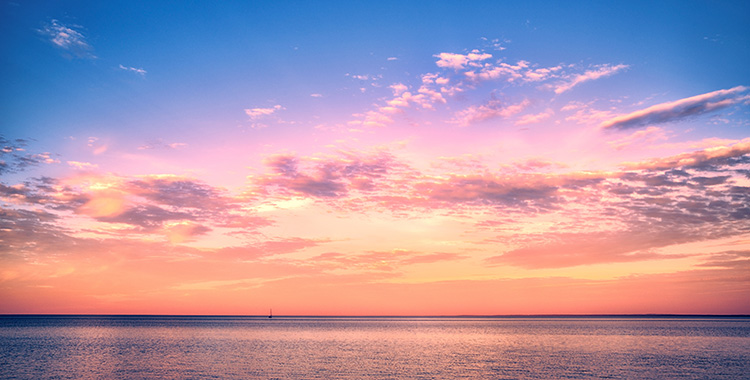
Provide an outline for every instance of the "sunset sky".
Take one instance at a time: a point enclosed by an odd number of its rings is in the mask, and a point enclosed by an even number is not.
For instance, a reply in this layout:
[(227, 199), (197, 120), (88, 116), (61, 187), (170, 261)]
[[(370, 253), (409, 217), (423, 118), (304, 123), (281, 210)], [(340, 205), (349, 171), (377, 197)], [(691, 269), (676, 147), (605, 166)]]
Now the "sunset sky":
[(750, 5), (747, 1), (597, 2), (334, 1), (328, 2), (3, 1), (0, 7), (0, 94), (0, 313), (266, 314), (271, 307), (278, 315), (392, 315), (654, 313), (750, 314)]

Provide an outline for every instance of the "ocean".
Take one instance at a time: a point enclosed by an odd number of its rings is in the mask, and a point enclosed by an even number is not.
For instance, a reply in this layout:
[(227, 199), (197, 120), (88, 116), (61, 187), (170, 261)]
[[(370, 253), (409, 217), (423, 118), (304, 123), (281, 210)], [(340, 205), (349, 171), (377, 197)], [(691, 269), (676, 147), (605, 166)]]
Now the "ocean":
[(415, 317), (375, 317), (369, 318), (303, 317), (141, 316), (0, 316), (0, 377), (4, 379), (750, 379), (750, 318), (736, 317)]

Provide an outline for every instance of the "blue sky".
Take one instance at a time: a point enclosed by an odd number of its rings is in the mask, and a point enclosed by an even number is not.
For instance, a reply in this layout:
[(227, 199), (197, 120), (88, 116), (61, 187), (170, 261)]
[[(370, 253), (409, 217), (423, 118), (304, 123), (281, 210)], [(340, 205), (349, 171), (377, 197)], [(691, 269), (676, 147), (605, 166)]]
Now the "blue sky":
[[(5, 73), (3, 119), (11, 123), (9, 131), (47, 131), (63, 123), (60, 129), (118, 129), (124, 123), (132, 128), (158, 123), (160, 128), (177, 128), (185, 123), (216, 122), (217, 118), (228, 125), (243, 121), (239, 111), (232, 119), (231, 110), (249, 103), (261, 105), (288, 99), (305, 111), (318, 106), (308, 93), (327, 93), (341, 102), (364, 104), (370, 100), (338, 90), (358, 85), (344, 75), (382, 75), (392, 81), (406, 81), (430, 69), (429, 57), (437, 51), (460, 52), (483, 46), (480, 38), (501, 40), (508, 60), (523, 59), (543, 65), (566, 64), (595, 64), (602, 61), (628, 63), (631, 73), (617, 89), (640, 97), (651, 96), (653, 87), (676, 94), (696, 94), (733, 86), (747, 77), (748, 47), (747, 5), (740, 2), (685, 2), (601, 4), (574, 2), (556, 6), (541, 2), (508, 3), (418, 2), (367, 2), (308, 4), (302, 1), (206, 4), (112, 2), (93, 4), (89, 2), (62, 2), (4, 3), (3, 22)], [(54, 20), (66, 25), (79, 25), (93, 59), (53, 49), (37, 31)], [(117, 68), (121, 65), (146, 70), (144, 77)], [(106, 119), (117, 117), (119, 126), (107, 126)]]

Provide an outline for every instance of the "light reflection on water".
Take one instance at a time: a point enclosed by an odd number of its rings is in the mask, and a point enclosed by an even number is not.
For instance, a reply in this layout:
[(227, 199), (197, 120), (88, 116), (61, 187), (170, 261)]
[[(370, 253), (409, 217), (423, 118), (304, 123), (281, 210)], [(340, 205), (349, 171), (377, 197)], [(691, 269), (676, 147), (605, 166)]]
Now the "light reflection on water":
[(365, 379), (450, 379), (465, 378), (498, 379), (600, 378), (621, 379), (707, 378), (742, 379), (750, 372), (750, 318), (374, 318), (279, 318), (207, 317), (119, 317), (112, 316), (24, 317), (0, 316), (0, 377), (26, 379), (50, 378), (79, 379), (156, 378)]

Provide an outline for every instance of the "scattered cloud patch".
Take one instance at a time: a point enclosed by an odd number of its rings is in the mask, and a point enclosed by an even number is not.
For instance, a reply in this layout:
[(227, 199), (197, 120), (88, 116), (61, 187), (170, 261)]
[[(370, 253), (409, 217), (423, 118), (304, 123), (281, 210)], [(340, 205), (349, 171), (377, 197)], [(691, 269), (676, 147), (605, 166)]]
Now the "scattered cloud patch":
[(96, 58), (96, 56), (92, 53), (93, 49), (82, 32), (80, 31), (81, 27), (74, 25), (66, 25), (55, 19), (38, 30), (41, 34), (48, 38), (55, 46), (76, 58)]
[[(375, 109), (355, 114), (360, 119), (351, 121), (348, 125), (366, 127), (383, 127), (393, 123), (398, 113), (400, 118), (409, 119), (412, 124), (419, 124), (413, 117), (415, 113), (406, 111), (420, 108), (424, 110), (437, 111), (439, 105), (448, 105), (451, 100), (466, 93), (475, 93), (485, 86), (485, 82), (498, 81), (514, 86), (536, 85), (536, 90), (554, 89), (559, 93), (567, 91), (582, 83), (611, 75), (627, 68), (624, 64), (617, 65), (603, 64), (579, 74), (573, 73), (577, 66), (561, 64), (543, 67), (525, 60), (519, 60), (514, 64), (492, 59), (493, 55), (482, 50), (475, 49), (468, 53), (457, 53), (443, 52), (435, 55), (438, 71), (419, 75), (422, 82), (419, 86), (401, 82), (394, 83), (389, 86), (393, 93), (392, 97), (380, 100)], [(454, 114), (454, 118), (445, 122), (462, 126), (497, 117), (508, 117), (523, 110), (527, 104), (504, 106), (493, 100), (487, 103), (469, 106)], [(584, 123), (599, 122), (613, 115), (604, 111), (598, 112), (587, 105), (577, 109), (576, 114), (566, 119)], [(541, 113), (524, 116), (517, 121), (519, 126), (541, 122), (554, 116), (554, 112), (550, 107)], [(346, 76), (363, 81), (381, 80), (383, 76), (345, 74)], [(483, 39), (487, 43), (492, 42), (492, 46), (499, 47), (499, 41)], [(554, 80), (561, 81), (556, 84), (550, 84)]]
[(472, 82), (487, 81), (503, 79), (507, 80), (509, 83), (523, 78), (523, 70), (529, 67), (529, 63), (522, 60), (513, 65), (503, 62), (499, 63), (496, 65), (484, 65), (477, 71), (468, 71), (463, 74)]
[(501, 51), (506, 49), (503, 45), (503, 43), (510, 43), (510, 41), (509, 40), (505, 40), (501, 42), (500, 39), (489, 39), (485, 37), (481, 37), (480, 39), (488, 48), (492, 48), (494, 50)]
[(52, 164), (61, 162), (57, 159), (49, 152), (37, 153), (26, 153), (26, 147), (29, 141), (24, 139), (9, 140), (0, 135), (0, 174), (11, 173), (17, 173), (42, 164)]
[(481, 52), (477, 50), (473, 50), (470, 54), (464, 54), (448, 53), (444, 52), (434, 56), (440, 59), (435, 63), (438, 67), (459, 70), (463, 69), (467, 66), (481, 67), (480, 62), (492, 58), (491, 54)]

